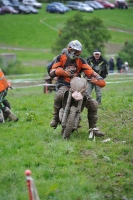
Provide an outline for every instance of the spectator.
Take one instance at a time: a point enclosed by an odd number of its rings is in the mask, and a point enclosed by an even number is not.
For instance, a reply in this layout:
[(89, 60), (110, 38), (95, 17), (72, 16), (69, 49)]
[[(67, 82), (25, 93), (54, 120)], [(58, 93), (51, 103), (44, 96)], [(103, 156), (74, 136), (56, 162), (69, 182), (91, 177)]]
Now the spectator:
[(127, 73), (128, 72), (130, 68), (128, 62), (125, 62), (122, 66), (122, 71), (123, 73)]
[(114, 59), (112, 58), (110, 58), (108, 62), (109, 66), (109, 72), (112, 73), (114, 72), (114, 66), (115, 68)]
[[(96, 73), (98, 73), (104, 80), (107, 77), (108, 73), (108, 62), (103, 58), (99, 49), (95, 49), (97, 50), (94, 50), (93, 55), (91, 57), (87, 58), (87, 62)], [(100, 105), (102, 101), (102, 95), (101, 88), (99, 86), (92, 83), (88, 81), (88, 87), (89, 93), (90, 95), (93, 89), (94, 88), (95, 88), (96, 96), (96, 100), (98, 103)]]
[(122, 66), (123, 63), (120, 57), (118, 57), (116, 63), (117, 69), (119, 74), (120, 72), (121, 74)]

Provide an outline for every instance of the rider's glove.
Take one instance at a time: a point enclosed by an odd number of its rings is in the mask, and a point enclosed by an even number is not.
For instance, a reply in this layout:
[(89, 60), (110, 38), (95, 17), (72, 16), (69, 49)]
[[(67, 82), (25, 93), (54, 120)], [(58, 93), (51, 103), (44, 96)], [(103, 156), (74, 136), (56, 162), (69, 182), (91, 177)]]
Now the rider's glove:
[(61, 76), (73, 78), (75, 75), (76, 74), (73, 74), (70, 72), (66, 70), (64, 70), (61, 68), (57, 68), (55, 72), (55, 73), (57, 76)]
[(78, 75), (74, 73), (70, 73), (70, 78), (76, 77)]
[(97, 78), (91, 77), (93, 78), (89, 81), (92, 83), (97, 84), (95, 83), (99, 80)]

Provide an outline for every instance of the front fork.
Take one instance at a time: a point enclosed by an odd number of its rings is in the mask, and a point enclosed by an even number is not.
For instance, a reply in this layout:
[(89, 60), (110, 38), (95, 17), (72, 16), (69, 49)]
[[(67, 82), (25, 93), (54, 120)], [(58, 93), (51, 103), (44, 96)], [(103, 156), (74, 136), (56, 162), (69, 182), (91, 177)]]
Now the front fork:
[(77, 130), (78, 128), (78, 127), (80, 120), (80, 115), (82, 106), (83, 100), (79, 100), (77, 107), (77, 110), (75, 118), (75, 123), (74, 130)]
[(72, 96), (72, 92), (70, 89), (69, 92), (66, 105), (63, 116), (61, 124), (64, 129), (66, 125), (66, 122), (68, 115), (70, 111), (70, 107)]
[[(66, 105), (63, 116), (61, 124), (63, 128), (65, 128), (67, 119), (70, 111), (70, 106), (72, 98), (72, 92), (70, 89), (69, 92)], [(74, 129), (77, 130), (79, 123), (80, 115), (82, 106), (83, 100), (79, 100), (77, 107), (77, 110), (75, 118), (75, 124)]]

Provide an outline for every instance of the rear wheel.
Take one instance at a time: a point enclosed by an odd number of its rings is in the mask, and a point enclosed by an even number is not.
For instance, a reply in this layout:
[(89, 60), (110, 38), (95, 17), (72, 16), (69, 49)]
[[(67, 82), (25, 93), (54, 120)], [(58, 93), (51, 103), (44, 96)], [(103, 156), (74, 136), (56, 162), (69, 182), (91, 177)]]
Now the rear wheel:
[(74, 126), (75, 126), (75, 121), (76, 111), (77, 111), (76, 107), (72, 106), (70, 110), (70, 113), (69, 113), (67, 121), (66, 126), (62, 132), (61, 134), (62, 134), (64, 139), (69, 139), (71, 134), (72, 134)]

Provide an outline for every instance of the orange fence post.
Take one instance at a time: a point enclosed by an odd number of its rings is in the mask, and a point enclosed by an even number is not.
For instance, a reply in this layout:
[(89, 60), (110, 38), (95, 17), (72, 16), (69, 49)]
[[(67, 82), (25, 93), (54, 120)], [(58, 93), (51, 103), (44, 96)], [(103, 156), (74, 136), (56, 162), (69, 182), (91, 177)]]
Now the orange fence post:
[(27, 184), (29, 196), (29, 200), (40, 200), (38, 195), (37, 191), (33, 178), (31, 176), (31, 171), (30, 170), (26, 170), (25, 172)]

